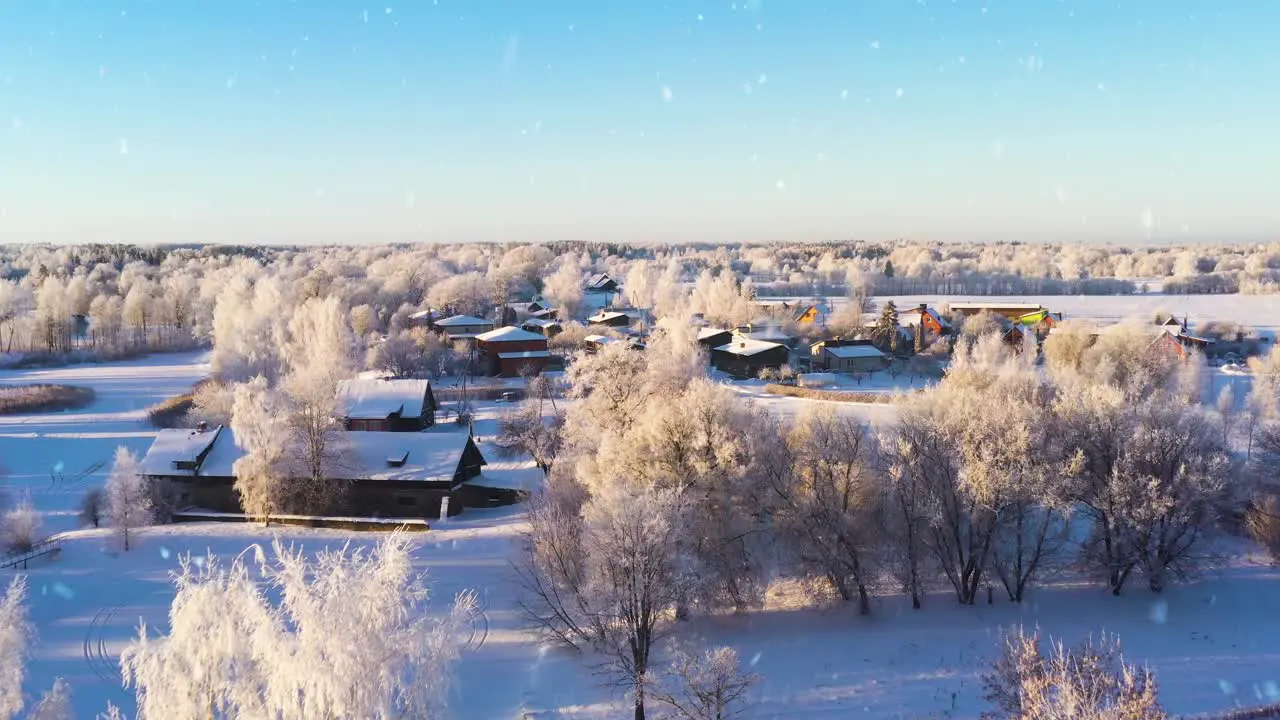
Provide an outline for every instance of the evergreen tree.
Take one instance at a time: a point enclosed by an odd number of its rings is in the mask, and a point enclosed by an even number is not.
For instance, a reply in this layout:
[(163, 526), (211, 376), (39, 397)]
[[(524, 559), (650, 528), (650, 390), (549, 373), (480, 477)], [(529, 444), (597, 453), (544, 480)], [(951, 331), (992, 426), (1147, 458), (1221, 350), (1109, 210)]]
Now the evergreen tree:
[(884, 271), (884, 276), (891, 279), (894, 277), (895, 273), (894, 267), (891, 260), (886, 260)]
[(886, 302), (882, 310), (875, 329), (875, 333), (879, 342), (893, 352), (897, 352), (899, 333), (899, 317), (895, 303), (891, 300)]

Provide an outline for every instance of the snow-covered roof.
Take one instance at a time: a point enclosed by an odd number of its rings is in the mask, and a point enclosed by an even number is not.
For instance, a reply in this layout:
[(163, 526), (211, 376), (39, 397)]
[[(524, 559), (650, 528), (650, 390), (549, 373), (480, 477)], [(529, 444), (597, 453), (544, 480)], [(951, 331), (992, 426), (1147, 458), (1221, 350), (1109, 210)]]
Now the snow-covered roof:
[(363, 419), (384, 419), (398, 412), (401, 417), (422, 417), (424, 410), (424, 400), (430, 388), (430, 381), (423, 379), (357, 379), (339, 381), (337, 389), (338, 398), (343, 403), (347, 417)]
[(555, 326), (559, 326), (559, 321), (548, 319), (529, 319), (523, 325), (546, 328)]
[(698, 341), (704, 340), (729, 331), (727, 329), (714, 327), (704, 327), (699, 329), (697, 336)]
[(533, 351), (526, 351), (501, 353), (497, 354), (500, 359), (518, 359), (541, 358), (550, 358), (550, 352), (546, 350), (537, 350)]
[(441, 327), (493, 326), (491, 321), (466, 315), (457, 315), (437, 321), (436, 325)]
[(534, 312), (531, 314), (535, 317), (551, 317), (557, 314), (557, 309), (549, 307), (545, 307), (542, 309)]
[(715, 350), (741, 356), (751, 356), (777, 348), (785, 348), (785, 346), (777, 343), (747, 338), (741, 338), (722, 346), (715, 348)]
[(584, 342), (603, 345), (614, 342), (614, 338), (608, 336), (596, 334), (584, 336)]
[(194, 467), (203, 457), (225, 428), (219, 426), (202, 432), (195, 429), (163, 429), (158, 432), (155, 439), (140, 463), (140, 473), (145, 474), (192, 474)]
[(588, 280), (587, 287), (588, 290), (598, 290), (610, 282), (616, 283), (607, 273), (600, 273), (595, 275), (594, 275)]
[(588, 318), (588, 321), (592, 323), (598, 323), (620, 318), (631, 318), (627, 313), (616, 311), (603, 311)]
[(513, 326), (506, 326), (481, 334), (475, 336), (477, 340), (485, 342), (510, 342), (525, 341), (546, 340), (544, 336)]
[(409, 317), (415, 320), (427, 319), (438, 315), (438, 311), (434, 309), (429, 308), (412, 313)]
[[(918, 308), (909, 308), (901, 313), (899, 317), (899, 325), (907, 327), (913, 327), (919, 324), (922, 318), (922, 314)], [(950, 323), (939, 315), (934, 308), (926, 308), (924, 312), (936, 322), (941, 327), (949, 327)]]
[(846, 345), (842, 346), (825, 346), (825, 352), (830, 356), (843, 359), (856, 358), (881, 358), (885, 356), (879, 349), (871, 345)]
[[(443, 427), (429, 432), (343, 432), (338, 437), (334, 466), (329, 472), (332, 477), (353, 480), (392, 480), (430, 482), (448, 482), (452, 479), (471, 436), (464, 430)], [(218, 432), (210, 450), (196, 471), (177, 470), (168, 462), (159, 435), (141, 464), (141, 473), (151, 475), (222, 477), (234, 477), (234, 463), (245, 454), (237, 445), (231, 429), (225, 427)], [(186, 434), (194, 431), (176, 430), (160, 432)]]

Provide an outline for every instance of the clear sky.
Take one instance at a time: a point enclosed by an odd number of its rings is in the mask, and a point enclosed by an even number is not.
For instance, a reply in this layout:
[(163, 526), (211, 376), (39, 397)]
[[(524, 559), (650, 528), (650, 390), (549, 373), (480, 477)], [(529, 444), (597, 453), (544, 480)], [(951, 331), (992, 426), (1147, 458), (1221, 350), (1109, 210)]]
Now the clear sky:
[(1280, 236), (1280, 4), (1272, 0), (826, 0), (383, 0), (386, 4), (340, 0), (0, 0), (0, 241), (244, 242), (249, 243), (594, 239), (727, 241), (787, 239), (1098, 240), (1266, 239)]

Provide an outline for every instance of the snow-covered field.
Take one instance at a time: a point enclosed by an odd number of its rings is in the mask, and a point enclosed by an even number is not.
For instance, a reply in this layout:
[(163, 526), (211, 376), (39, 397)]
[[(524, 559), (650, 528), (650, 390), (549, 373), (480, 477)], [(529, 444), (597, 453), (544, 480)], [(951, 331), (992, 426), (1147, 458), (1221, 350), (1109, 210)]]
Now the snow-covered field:
[[(1113, 598), (1096, 586), (1041, 590), (1021, 607), (996, 597), (995, 605), (959, 608), (945, 592), (927, 598), (925, 610), (913, 612), (895, 595), (877, 601), (872, 617), (857, 617), (847, 607), (828, 610), (774, 610), (693, 621), (687, 630), (711, 641), (734, 645), (764, 681), (753, 691), (750, 718), (976, 718), (981, 711), (979, 673), (1002, 627), (1019, 622), (1071, 640), (1103, 630), (1120, 634), (1130, 659), (1149, 663), (1158, 674), (1168, 709), (1182, 714), (1280, 700), (1280, 572), (1242, 559), (1217, 575), (1155, 597), (1136, 586), (1124, 598)], [(162, 626), (173, 591), (167, 578), (183, 553), (232, 556), (275, 535), (313, 551), (328, 546), (376, 541), (375, 534), (223, 524), (189, 524), (145, 530), (138, 548), (128, 553), (109, 552), (102, 531), (71, 531), (60, 557), (29, 569), (31, 614), (40, 636), (27, 688), (32, 695), (61, 675), (74, 687), (77, 717), (90, 717), (112, 699), (132, 714), (130, 693), (121, 688), (114, 661), (141, 619)], [(428, 573), (440, 608), (460, 589), (477, 589), (485, 609), (461, 667), (454, 714), (460, 718), (615, 718), (630, 714), (624, 699), (596, 685), (590, 660), (542, 646), (522, 628), (509, 562), (524, 521), (519, 507), (492, 511), (469, 511), (422, 536), (417, 561)], [(84, 490), (101, 482), (103, 464), (118, 443), (144, 450), (152, 432), (142, 419), (146, 406), (185, 389), (207, 371), (204, 355), (166, 355), (117, 364), (5, 373), (0, 382), (60, 382), (95, 387), (99, 401), (82, 412), (0, 418), (0, 485), (10, 494), (28, 491), (54, 531), (73, 527), (75, 506)], [(734, 387), (779, 412), (794, 413), (808, 401), (764, 395), (755, 384)], [(877, 416), (890, 406), (836, 404), (840, 411)], [(0, 584), (16, 571), (0, 570)]]

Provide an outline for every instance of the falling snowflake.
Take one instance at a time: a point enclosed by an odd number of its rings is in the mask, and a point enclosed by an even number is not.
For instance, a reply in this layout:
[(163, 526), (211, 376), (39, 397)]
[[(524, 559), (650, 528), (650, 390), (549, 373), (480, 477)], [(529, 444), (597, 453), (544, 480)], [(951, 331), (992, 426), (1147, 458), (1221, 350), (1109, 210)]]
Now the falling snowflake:
[(762, 85), (766, 84), (768, 80), (768, 76), (765, 74), (759, 74), (757, 81), (757, 85)]
[(11, 122), (13, 130), (18, 131), (22, 130), (23, 124), (21, 118), (17, 117), (14, 117)]
[(783, 180), (779, 179), (775, 184), (778, 191), (785, 191), (786, 185)]
[(1140, 221), (1145, 230), (1151, 231), (1156, 224), (1156, 219), (1151, 209), (1148, 208), (1143, 211), (1140, 217)]
[(1097, 90), (1100, 91), (1105, 91), (1106, 87), (1104, 83), (1102, 82), (1098, 82), (1096, 86)]
[(406, 206), (411, 208), (416, 206), (416, 192), (411, 191), (407, 193), (405, 202)]
[(1055, 194), (1057, 198), (1058, 202), (1062, 203), (1066, 202), (1068, 198), (1067, 193), (1065, 189), (1062, 185), (1055, 185)]
[(662, 98), (664, 102), (671, 102), (673, 99), (673, 92), (669, 86), (664, 85), (661, 90)]
[(997, 138), (996, 140), (992, 141), (990, 149), (991, 156), (996, 159), (1000, 159), (1003, 156), (1005, 148), (1003, 141)]
[(903, 88), (900, 87), (895, 90), (895, 97), (900, 99), (904, 96), (905, 92)]
[(119, 138), (119, 153), (122, 155), (128, 155), (129, 149), (128, 140), (124, 138)]
[(233, 89), (236, 84), (237, 80), (236, 76), (232, 76), (227, 79), (225, 84), (227, 89), (229, 90)]
[(1168, 620), (1168, 603), (1162, 599), (1153, 603), (1149, 615), (1149, 619), (1154, 623), (1160, 625), (1166, 624)]
[(873, 40), (870, 44), (870, 49), (875, 50), (880, 49), (880, 42), (877, 40)]
[(754, 89), (753, 83), (749, 82), (744, 82), (741, 87), (744, 94), (751, 95)]
[(704, 16), (702, 14), (698, 14), (696, 20), (697, 18), (697, 21), (701, 22), (704, 20)]
[(369, 18), (369, 14), (368, 10), (364, 10), (362, 13), (362, 21), (367, 24)]
[(386, 15), (391, 15), (393, 11), (394, 10), (390, 7), (386, 7), (384, 11)]
[(840, 93), (840, 100), (847, 100), (849, 95), (848, 89), (843, 89)]

